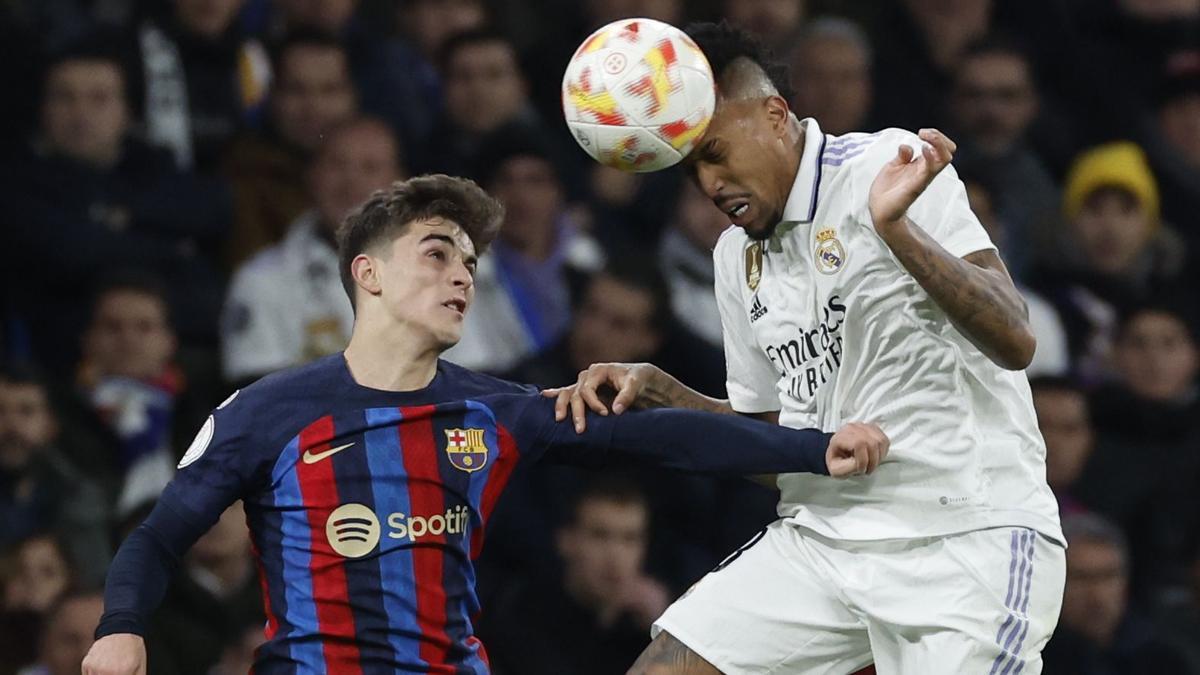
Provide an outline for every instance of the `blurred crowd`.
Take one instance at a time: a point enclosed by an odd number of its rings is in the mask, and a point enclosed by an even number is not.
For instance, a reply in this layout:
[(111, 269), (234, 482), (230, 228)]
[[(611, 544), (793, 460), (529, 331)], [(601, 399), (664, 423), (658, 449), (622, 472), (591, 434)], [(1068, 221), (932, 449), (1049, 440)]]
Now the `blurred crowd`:
[[(791, 70), (789, 100), (798, 117), (814, 116), (828, 133), (937, 126), (959, 143), (955, 162), (973, 205), (1025, 295), (1039, 344), (1029, 374), (1069, 546), (1063, 618), (1046, 652), (1047, 674), (1200, 673), (1200, 300), (1200, 0), (0, 0), (0, 92), (0, 351), (0, 673), (76, 674), (102, 609), (100, 587), (115, 545), (147, 512), (209, 410), (242, 384), (345, 347), (353, 317), (338, 277), (332, 234), (345, 213), (375, 190), (405, 176), (439, 171), (474, 177), (508, 210), (499, 239), (480, 265), (462, 342), (446, 357), (465, 366), (544, 386), (563, 385), (594, 361), (652, 361), (704, 393), (723, 396), (724, 368), (710, 251), (728, 221), (678, 172), (629, 175), (597, 166), (575, 147), (562, 122), (558, 90), (565, 61), (590, 30), (618, 17), (647, 16), (677, 24), (722, 18), (757, 34)], [(484, 610), (477, 627), (499, 675), (621, 674), (648, 641), (648, 625), (670, 601), (773, 517), (774, 493), (750, 483), (641, 471), (591, 473), (545, 464), (518, 476), (497, 513), (478, 575)], [(147, 639), (151, 675), (245, 673), (262, 633), (260, 592), (240, 505), (234, 506), (184, 559)]]

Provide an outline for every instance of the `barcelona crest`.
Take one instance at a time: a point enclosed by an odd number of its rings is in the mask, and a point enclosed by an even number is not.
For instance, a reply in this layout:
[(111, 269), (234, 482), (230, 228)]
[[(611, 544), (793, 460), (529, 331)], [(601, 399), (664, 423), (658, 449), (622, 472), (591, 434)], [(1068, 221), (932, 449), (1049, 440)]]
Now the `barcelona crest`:
[(486, 464), (488, 457), (488, 450), (484, 438), (485, 429), (470, 428), (466, 429), (445, 429), (447, 439), (446, 452), (451, 465), (458, 469), (469, 473), (482, 469)]

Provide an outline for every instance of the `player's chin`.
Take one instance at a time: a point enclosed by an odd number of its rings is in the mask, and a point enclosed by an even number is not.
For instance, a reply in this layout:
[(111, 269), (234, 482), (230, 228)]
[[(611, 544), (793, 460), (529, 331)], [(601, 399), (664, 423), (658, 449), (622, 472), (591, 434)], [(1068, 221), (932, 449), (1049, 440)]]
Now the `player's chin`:
[(765, 218), (757, 218), (739, 226), (743, 228), (749, 238), (758, 241), (764, 241), (770, 238), (775, 231), (777, 223)]

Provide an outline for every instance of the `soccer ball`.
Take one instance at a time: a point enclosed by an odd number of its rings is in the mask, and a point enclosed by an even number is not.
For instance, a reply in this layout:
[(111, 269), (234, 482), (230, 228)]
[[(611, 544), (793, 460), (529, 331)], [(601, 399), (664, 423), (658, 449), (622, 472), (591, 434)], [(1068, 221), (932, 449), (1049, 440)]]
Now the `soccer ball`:
[(706, 130), (716, 106), (715, 82), (708, 61), (690, 37), (674, 26), (647, 18), (620, 19), (597, 30), (582, 43), (569, 62), (562, 83), (563, 108), (568, 127), (581, 148), (602, 164), (626, 171), (647, 172), (666, 168), (683, 160)]

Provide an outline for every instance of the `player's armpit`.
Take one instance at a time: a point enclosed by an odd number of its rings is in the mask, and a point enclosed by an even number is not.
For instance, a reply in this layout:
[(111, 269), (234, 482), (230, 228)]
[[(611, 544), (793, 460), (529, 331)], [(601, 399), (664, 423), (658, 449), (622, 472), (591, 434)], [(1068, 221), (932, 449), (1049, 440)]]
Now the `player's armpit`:
[(721, 671), (706, 661), (669, 633), (663, 630), (642, 653), (625, 675), (722, 675)]

